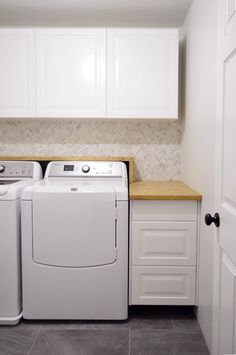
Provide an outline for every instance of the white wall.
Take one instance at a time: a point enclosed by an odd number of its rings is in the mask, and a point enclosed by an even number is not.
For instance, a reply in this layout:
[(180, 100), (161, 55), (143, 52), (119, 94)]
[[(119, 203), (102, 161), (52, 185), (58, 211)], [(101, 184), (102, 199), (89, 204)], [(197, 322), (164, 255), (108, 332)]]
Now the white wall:
[(204, 217), (207, 212), (214, 213), (214, 166), (215, 144), (216, 110), (216, 84), (217, 18), (217, 1), (213, 0), (194, 0), (185, 20), (182, 30), (183, 47), (182, 66), (183, 81), (182, 86), (183, 99), (182, 106), (183, 115), (182, 128), (181, 161), (182, 180), (203, 194), (201, 213), (200, 240), (199, 296), (198, 320), (209, 348), (211, 351), (212, 329), (212, 280), (213, 276), (212, 272), (214, 228), (205, 226)]

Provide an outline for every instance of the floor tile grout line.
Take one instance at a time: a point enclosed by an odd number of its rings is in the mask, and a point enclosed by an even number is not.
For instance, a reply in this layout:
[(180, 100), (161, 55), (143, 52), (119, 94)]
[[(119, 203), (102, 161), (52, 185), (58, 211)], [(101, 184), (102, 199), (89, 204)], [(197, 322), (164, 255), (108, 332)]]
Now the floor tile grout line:
[(43, 328), (43, 327), (39, 329), (41, 333), (45, 331), (60, 332), (60, 331), (65, 332), (82, 331), (117, 331), (125, 331), (130, 329), (128, 328), (59, 328), (47, 327)]
[(127, 338), (129, 339), (128, 344), (128, 355), (130, 355), (130, 327), (128, 330), (129, 337)]
[(202, 330), (196, 329), (189, 329), (185, 328), (179, 329), (180, 328), (168, 329), (142, 329), (138, 328), (140, 329), (132, 329), (133, 332), (151, 332), (155, 333), (156, 332), (165, 333), (169, 332), (170, 333), (177, 333), (175, 334), (182, 333), (189, 333), (187, 334), (200, 333), (198, 332)]

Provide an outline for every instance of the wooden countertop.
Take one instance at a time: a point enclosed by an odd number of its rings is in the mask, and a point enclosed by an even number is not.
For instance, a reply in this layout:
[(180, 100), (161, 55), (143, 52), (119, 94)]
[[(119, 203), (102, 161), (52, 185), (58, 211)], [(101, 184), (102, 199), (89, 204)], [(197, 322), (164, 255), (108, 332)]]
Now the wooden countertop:
[(135, 182), (130, 184), (130, 190), (129, 192), (130, 196), (130, 200), (201, 200), (202, 196), (197, 192), (186, 185), (182, 182), (178, 181), (141, 181), (139, 182)]

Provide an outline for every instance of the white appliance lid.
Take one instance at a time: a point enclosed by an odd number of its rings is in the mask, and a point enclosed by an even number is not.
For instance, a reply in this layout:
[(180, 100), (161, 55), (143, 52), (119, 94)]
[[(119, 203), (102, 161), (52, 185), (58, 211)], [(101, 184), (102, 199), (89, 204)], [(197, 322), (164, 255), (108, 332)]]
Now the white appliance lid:
[(71, 184), (66, 180), (65, 181), (53, 184), (49, 184), (41, 182), (40, 184), (35, 185), (34, 189), (33, 190), (33, 194), (41, 192), (42, 193), (49, 195), (51, 194), (60, 192), (61, 193), (109, 193), (114, 193), (115, 191), (113, 187), (112, 186), (108, 186), (100, 185), (101, 186), (93, 185), (87, 185)]
[[(62, 191), (67, 192), (71, 190), (87, 193), (98, 192), (105, 192), (114, 191), (116, 196), (116, 200), (124, 201), (128, 201), (128, 192), (127, 171), (126, 166), (123, 162), (97, 161), (53, 161), (48, 164), (44, 179), (37, 183), (32, 187), (27, 188), (23, 191), (22, 200), (33, 200), (33, 192), (52, 193), (58, 191)], [(85, 172), (83, 171), (88, 169), (81, 169), (89, 164), (89, 170)]]
[(34, 180), (39, 180), (42, 176), (42, 171), (41, 167), (38, 162), (20, 161), (0, 161), (0, 200), (15, 200), (20, 197), (23, 189), (28, 186), (33, 184)]
[[(21, 181), (23, 180), (15, 180), (11, 179), (7, 180), (1, 180), (0, 178), (0, 196), (2, 196), (6, 195), (9, 190), (16, 192), (20, 187), (22, 190), (22, 186)], [(25, 187), (25, 184), (24, 185)]]

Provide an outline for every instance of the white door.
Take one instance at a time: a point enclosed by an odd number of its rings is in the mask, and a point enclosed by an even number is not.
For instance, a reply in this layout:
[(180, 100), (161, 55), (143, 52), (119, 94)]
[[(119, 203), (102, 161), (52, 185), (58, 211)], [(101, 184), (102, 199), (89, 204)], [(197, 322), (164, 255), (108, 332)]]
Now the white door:
[(36, 113), (38, 117), (106, 117), (106, 29), (40, 29), (36, 31)]
[(178, 30), (174, 29), (109, 29), (107, 44), (108, 42), (107, 100), (107, 112), (108, 118), (178, 118)]
[(0, 108), (0, 117), (34, 117), (35, 113), (35, 71), (34, 40), (34, 31), (25, 29), (0, 29)]
[(218, 117), (218, 132), (217, 136), (218, 140), (216, 194), (216, 210), (220, 216), (220, 226), (217, 230), (216, 241), (217, 241), (215, 271), (215, 282), (214, 307), (216, 324), (214, 332), (213, 345), (213, 354), (231, 354), (236, 353), (236, 4), (235, 0), (219, 0), (219, 63), (218, 72), (219, 76)]

